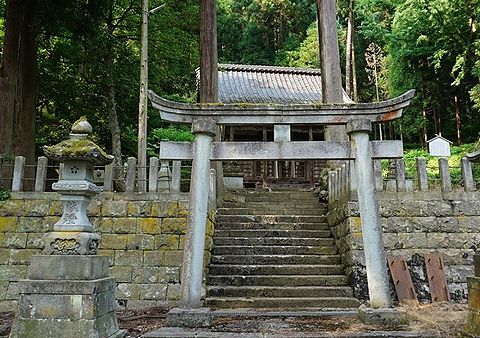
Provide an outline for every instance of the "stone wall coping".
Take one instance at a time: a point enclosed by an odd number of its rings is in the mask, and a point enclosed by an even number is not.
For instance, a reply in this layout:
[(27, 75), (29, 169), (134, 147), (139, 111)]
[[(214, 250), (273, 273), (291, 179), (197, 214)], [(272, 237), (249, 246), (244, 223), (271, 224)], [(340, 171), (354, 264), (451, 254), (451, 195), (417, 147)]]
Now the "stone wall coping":
[[(92, 200), (116, 200), (139, 201), (155, 201), (166, 202), (175, 201), (188, 202), (189, 198), (189, 193), (171, 193), (167, 194), (151, 193), (121, 193), (103, 192), (97, 196), (92, 198)], [(11, 192), (11, 200), (60, 200), (60, 194), (55, 192)]]

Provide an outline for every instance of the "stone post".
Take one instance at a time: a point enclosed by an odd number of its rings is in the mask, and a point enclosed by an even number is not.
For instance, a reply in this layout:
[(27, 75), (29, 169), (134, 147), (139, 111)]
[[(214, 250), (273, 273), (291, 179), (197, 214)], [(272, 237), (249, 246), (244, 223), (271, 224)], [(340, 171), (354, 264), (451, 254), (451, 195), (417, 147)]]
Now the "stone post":
[(24, 174), (25, 170), (25, 166), (26, 158), (22, 156), (16, 156), (15, 159), (14, 165), (14, 169), (12, 183), (12, 191), (21, 191), (23, 187)]
[(365, 260), (370, 301), (370, 305), (375, 308), (386, 307), (390, 307), (391, 303), (390, 292), (382, 230), (379, 217), (379, 206), (375, 190), (375, 180), (373, 170), (373, 163), (371, 151), (369, 144), (369, 134), (371, 131), (371, 121), (364, 119), (352, 120), (347, 123), (347, 130), (356, 152), (355, 165), (356, 169), (358, 200), (362, 225)]
[(61, 179), (52, 186), (54, 190), (58, 191), (64, 204), (63, 215), (54, 226), (54, 231), (44, 235), (44, 246), (43, 255), (32, 256), (28, 272), (28, 279), (19, 283), (19, 306), (10, 337), (15, 338), (53, 337), (62, 338), (80, 337), (97, 338), (123, 338), (126, 332), (119, 330), (116, 317), (115, 282), (113, 278), (108, 277), (108, 257), (96, 256), (100, 240), (100, 236), (94, 232), (86, 213), (91, 197), (102, 190), (93, 183), (93, 165), (105, 165), (113, 162), (113, 156), (108, 155), (95, 144), (86, 138), (92, 130), (91, 125), (83, 118), (74, 123), (69, 139), (56, 145), (44, 148), (45, 155), (50, 159), (62, 163)]
[(181, 189), (181, 161), (173, 161), (172, 176), (172, 192), (177, 193), (179, 193)]
[(189, 201), (189, 211), (187, 221), (187, 230), (184, 251), (184, 255), (182, 277), (182, 289), (181, 304), (183, 308), (192, 309), (201, 307), (203, 266), (206, 228), (209, 194), (210, 160), (211, 147), (217, 128), (213, 120), (195, 120), (192, 125), (192, 131), (195, 137)]
[(37, 167), (36, 174), (34, 191), (38, 192), (42, 192), (45, 191), (46, 180), (47, 176), (47, 168), (48, 160), (46, 157), (42, 156), (38, 158), (37, 163)]
[(468, 294), (468, 298), (469, 310), (467, 317), (467, 321), (465, 331), (475, 337), (478, 337), (480, 334), (480, 255), (475, 254), (473, 258), (474, 264), (474, 277), (467, 277)]

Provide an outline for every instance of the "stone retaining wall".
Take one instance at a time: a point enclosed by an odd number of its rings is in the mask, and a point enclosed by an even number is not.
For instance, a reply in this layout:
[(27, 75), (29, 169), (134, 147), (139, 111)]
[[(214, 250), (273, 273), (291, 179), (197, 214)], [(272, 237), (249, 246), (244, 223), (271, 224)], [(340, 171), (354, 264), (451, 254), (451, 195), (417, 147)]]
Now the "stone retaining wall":
[[(466, 276), (473, 276), (473, 255), (480, 244), (480, 192), (467, 193), (463, 192), (444, 193), (430, 191), (428, 192), (380, 193), (380, 208), (385, 246), (388, 255), (403, 255), (407, 258), (420, 300), (428, 300), (429, 294), (422, 255), (426, 253), (437, 253), (442, 256), (446, 266), (446, 273), (452, 300), (461, 300), (466, 299), (467, 288), (466, 283)], [(340, 249), (347, 271), (351, 276), (356, 296), (361, 299), (366, 299), (368, 295), (365, 271), (361, 225), (357, 202), (351, 201), (330, 205), (328, 220)]]
[[(188, 194), (159, 195), (155, 194), (139, 194), (103, 193), (92, 201), (89, 208), (89, 216), (96, 229), (102, 236), (99, 254), (109, 256), (110, 275), (116, 278), (117, 286), (117, 300), (120, 305), (130, 308), (154, 305), (174, 305), (180, 296), (180, 280), (188, 203)], [(18, 281), (25, 278), (28, 264), (32, 255), (40, 253), (43, 246), (42, 236), (53, 229), (53, 225), (59, 218), (62, 212), (62, 204), (57, 193), (13, 193), (11, 199), (0, 203), (0, 311), (10, 311), (16, 307)], [(205, 261), (209, 261), (212, 243), (213, 223), (208, 221)]]

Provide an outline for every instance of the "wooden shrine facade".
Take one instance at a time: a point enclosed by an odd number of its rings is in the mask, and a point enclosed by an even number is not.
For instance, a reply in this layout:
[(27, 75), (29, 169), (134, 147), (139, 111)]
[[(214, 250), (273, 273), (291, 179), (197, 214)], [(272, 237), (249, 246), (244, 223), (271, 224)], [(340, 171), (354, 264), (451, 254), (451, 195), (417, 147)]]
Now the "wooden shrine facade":
[[(309, 69), (284, 67), (225, 64), (219, 64), (218, 69), (218, 99), (220, 103), (234, 104), (322, 104), (322, 81), (319, 69)], [(293, 184), (301, 183), (311, 185), (318, 181), (322, 169), (325, 165), (325, 161), (319, 160), (287, 161), (262, 161), (244, 160), (224, 164), (224, 171), (226, 175), (242, 175), (246, 186), (262, 183)], [(238, 125), (236, 126), (226, 126), (221, 136), (223, 141), (234, 142), (274, 142), (274, 130), (273, 125)], [(292, 126), (290, 132), (290, 141), (324, 141), (324, 125), (305, 124)], [(348, 103), (352, 102), (345, 92), (343, 92), (343, 101)]]

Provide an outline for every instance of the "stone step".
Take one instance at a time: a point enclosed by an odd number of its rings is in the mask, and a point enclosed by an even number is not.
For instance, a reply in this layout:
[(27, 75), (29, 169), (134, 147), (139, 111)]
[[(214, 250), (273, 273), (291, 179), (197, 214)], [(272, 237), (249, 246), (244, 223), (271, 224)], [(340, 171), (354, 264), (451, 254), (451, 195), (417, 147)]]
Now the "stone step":
[(248, 256), (240, 255), (213, 255), (211, 259), (211, 264), (257, 264), (255, 265), (264, 264), (302, 264), (307, 265), (318, 264), (322, 265), (335, 264), (341, 264), (341, 255), (252, 255)]
[(217, 215), (216, 218), (217, 223), (244, 223), (248, 222), (261, 223), (275, 224), (280, 223), (326, 223), (326, 216), (314, 215), (305, 215), (307, 216), (299, 215), (250, 215)]
[(227, 286), (207, 286), (207, 298), (212, 297), (265, 297), (269, 298), (278, 297), (306, 297), (310, 298), (321, 297), (353, 297), (353, 292), (351, 287), (347, 286), (318, 286), (288, 287), (266, 286), (241, 286), (237, 287)]
[(252, 195), (245, 195), (245, 203), (254, 202), (286, 202), (295, 203), (304, 201), (308, 203), (320, 203), (317, 197), (312, 194), (308, 195), (282, 194), (278, 194), (275, 193), (271, 194), (264, 194), (260, 195), (256, 194)]
[(218, 215), (293, 215), (298, 214), (302, 215), (323, 216), (325, 215), (325, 211), (321, 209), (316, 208), (312, 208), (296, 209), (291, 207), (287, 208), (283, 208), (268, 206), (263, 207), (253, 208), (240, 207), (238, 208), (217, 208)]
[(244, 298), (240, 297), (236, 298), (221, 298), (214, 297), (206, 299), (207, 306), (215, 308), (307, 308), (312, 307), (325, 309), (326, 308), (358, 308), (360, 304), (359, 301), (353, 298), (344, 297), (312, 298)]
[(215, 229), (215, 238), (230, 237), (261, 237), (265, 238), (276, 237), (306, 238), (330, 238), (331, 234), (330, 230), (262, 230), (255, 229), (237, 230), (221, 230)]
[(322, 255), (320, 254), (329, 255), (337, 254), (337, 250), (336, 246), (319, 247), (313, 246), (214, 246), (212, 250), (212, 255)]
[(334, 246), (336, 241), (332, 238), (306, 238), (284, 237), (220, 237), (216, 235), (213, 240), (214, 247), (217, 246)]
[(224, 201), (219, 203), (218, 206), (220, 208), (243, 208), (260, 209), (264, 207), (274, 207), (283, 209), (287, 208), (302, 209), (308, 209), (313, 208), (322, 210), (327, 211), (328, 209), (326, 205), (322, 204), (315, 200), (310, 202), (306, 201), (302, 201), (297, 203), (292, 203), (291, 201), (285, 202), (277, 202), (273, 205), (263, 202), (234, 202)]
[(280, 223), (242, 222), (231, 222), (225, 221), (219, 222), (217, 218), (217, 223), (215, 227), (215, 231), (220, 230), (266, 230), (264, 231), (273, 230), (287, 230), (291, 231), (296, 230), (309, 230), (330, 231), (330, 227), (325, 223), (319, 222), (321, 223), (300, 223)]
[(338, 275), (343, 274), (343, 266), (339, 265), (234, 265), (224, 264), (220, 265), (214, 264), (209, 265), (209, 276), (228, 275)]
[(252, 275), (248, 276), (242, 275), (230, 275), (212, 276), (210, 275), (207, 280), (207, 285), (230, 286), (308, 286), (348, 286), (348, 278), (344, 275)]

